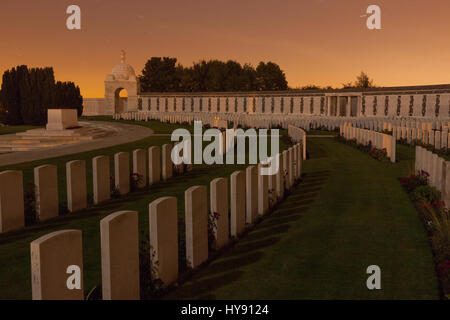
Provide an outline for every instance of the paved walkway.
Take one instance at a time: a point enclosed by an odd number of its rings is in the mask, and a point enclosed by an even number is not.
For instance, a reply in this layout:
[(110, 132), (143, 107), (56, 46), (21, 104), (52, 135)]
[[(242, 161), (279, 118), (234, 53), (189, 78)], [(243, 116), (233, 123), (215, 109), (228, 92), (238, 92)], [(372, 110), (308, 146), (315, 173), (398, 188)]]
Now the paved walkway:
[[(132, 125), (115, 122), (108, 122), (106, 125), (115, 131), (113, 133), (103, 138), (86, 141), (80, 141), (79, 143), (71, 145), (62, 145), (43, 149), (21, 152), (15, 152), (3, 154), (0, 154), (0, 166), (10, 165), (62, 156), (104, 148), (140, 140), (153, 135), (153, 130), (143, 126), (137, 125)], [(105, 122), (89, 121), (89, 123), (101, 126), (105, 126)]]

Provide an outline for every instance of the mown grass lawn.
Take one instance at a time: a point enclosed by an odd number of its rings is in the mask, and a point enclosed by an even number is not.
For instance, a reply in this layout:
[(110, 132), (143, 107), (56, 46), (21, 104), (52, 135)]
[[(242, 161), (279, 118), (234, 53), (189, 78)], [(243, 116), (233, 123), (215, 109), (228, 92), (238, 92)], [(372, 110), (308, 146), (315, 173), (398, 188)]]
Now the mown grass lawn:
[[(126, 210), (134, 210), (139, 212), (139, 224), (141, 240), (148, 235), (148, 206), (150, 202), (160, 197), (169, 196), (177, 196), (179, 217), (182, 225), (179, 231), (180, 240), (184, 238), (184, 191), (193, 185), (209, 185), (210, 181), (217, 177), (227, 177), (236, 170), (245, 169), (247, 165), (195, 165), (193, 171), (134, 193), (98, 206), (91, 206), (87, 209), (77, 213), (63, 215), (49, 221), (32, 226), (16, 232), (0, 235), (0, 299), (31, 299), (30, 253), (29, 246), (31, 241), (51, 232), (68, 229), (78, 229), (83, 231), (83, 256), (85, 293), (89, 292), (93, 287), (101, 283), (101, 265), (99, 221), (107, 215), (117, 211)], [(86, 160), (88, 195), (92, 198), (92, 157), (99, 155), (109, 155), (111, 160), (111, 170), (113, 170), (112, 160), (113, 154), (120, 151), (129, 152), (138, 148), (145, 148), (170, 142), (170, 136), (162, 137), (151, 137), (135, 142), (89, 152), (9, 166), (1, 167), (0, 171), (11, 169), (24, 171), (24, 184), (33, 183), (33, 168), (43, 164), (53, 164), (58, 166), (59, 192), (62, 203), (66, 202), (65, 162), (76, 159)], [(153, 127), (151, 122), (131, 123), (145, 125), (160, 133), (169, 133), (178, 126), (156, 123)], [(287, 145), (285, 140), (280, 140), (280, 150), (286, 149)], [(182, 260), (185, 253), (184, 246), (180, 245), (180, 257)]]
[(11, 134), (22, 132), (33, 129), (40, 128), (36, 126), (35, 126), (15, 125), (17, 126), (0, 126), (0, 135)]
[[(215, 299), (439, 299), (439, 290), (431, 250), (425, 230), (415, 209), (397, 179), (410, 174), (413, 167), (414, 155), (413, 148), (398, 145), (397, 154), (400, 161), (394, 165), (387, 161), (379, 162), (363, 152), (329, 138), (311, 138), (307, 140), (309, 159), (304, 164), (304, 176), (302, 182), (279, 208), (232, 248), (196, 274), (184, 284), (167, 295), (166, 299), (190, 299), (194, 298)], [(371, 265), (378, 265), (381, 269), (381, 290), (368, 290), (366, 286), (366, 268)]]

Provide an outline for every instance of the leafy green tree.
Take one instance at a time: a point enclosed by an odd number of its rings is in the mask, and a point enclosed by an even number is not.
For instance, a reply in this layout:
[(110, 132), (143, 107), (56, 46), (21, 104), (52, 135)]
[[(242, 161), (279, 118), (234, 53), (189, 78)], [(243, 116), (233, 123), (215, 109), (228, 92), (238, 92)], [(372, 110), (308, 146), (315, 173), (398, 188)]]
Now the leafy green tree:
[(218, 60), (202, 60), (193, 64), (192, 67), (186, 68), (179, 64), (177, 66), (175, 58), (165, 58), (153, 57), (146, 63), (140, 79), (142, 91), (165, 92), (177, 91), (184, 92), (224, 92), (243, 91), (266, 90), (287, 90), (287, 82), (284, 74), (277, 64), (270, 62), (266, 64), (261, 62), (259, 66), (259, 72), (249, 64), (242, 65), (236, 61), (230, 60), (225, 62)]
[(175, 58), (163, 57), (165, 58), (157, 57), (152, 57), (145, 65), (144, 69), (142, 71), (142, 75), (140, 79), (141, 88), (143, 91), (154, 92), (171, 92), (179, 90), (180, 74), (176, 67), (177, 59)]
[(355, 87), (360, 88), (369, 88), (374, 87), (374, 84), (372, 79), (370, 79), (368, 75), (363, 71), (362, 70), (359, 76), (357, 76), (357, 79), (355, 83)]
[(288, 85), (284, 73), (278, 65), (272, 62), (264, 63), (265, 62), (260, 62), (256, 69), (257, 80), (258, 86), (258, 90), (267, 91), (288, 90)]
[(342, 85), (344, 89), (346, 89), (355, 88), (355, 84), (354, 86), (353, 82), (346, 82), (348, 83), (343, 83)]
[(310, 85), (303, 86), (301, 89), (302, 90), (321, 90), (321, 87), (319, 86), (310, 84)]

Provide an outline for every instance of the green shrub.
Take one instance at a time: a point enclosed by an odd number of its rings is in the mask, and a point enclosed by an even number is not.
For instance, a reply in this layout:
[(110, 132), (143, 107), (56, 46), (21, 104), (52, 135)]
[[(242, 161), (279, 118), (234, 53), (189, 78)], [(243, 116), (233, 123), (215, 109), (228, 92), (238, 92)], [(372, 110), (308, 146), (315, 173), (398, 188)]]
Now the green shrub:
[(435, 188), (428, 185), (421, 185), (423, 186), (419, 186), (412, 191), (411, 196), (413, 201), (415, 202), (419, 202), (426, 201), (432, 204), (435, 203), (439, 202), (441, 198), (441, 195), (439, 191)]

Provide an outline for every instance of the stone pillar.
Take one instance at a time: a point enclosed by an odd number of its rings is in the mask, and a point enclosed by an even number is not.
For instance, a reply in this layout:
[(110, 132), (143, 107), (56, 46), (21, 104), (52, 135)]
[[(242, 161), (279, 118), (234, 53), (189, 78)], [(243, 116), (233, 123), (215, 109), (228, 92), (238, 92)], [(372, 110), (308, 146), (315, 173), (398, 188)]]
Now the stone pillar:
[(231, 178), (231, 205), (230, 209), (231, 213), (230, 220), (231, 218), (230, 224), (231, 236), (236, 237), (240, 235), (245, 229), (246, 215), (246, 176), (245, 172), (241, 171), (236, 171), (231, 174), (230, 180)]
[(114, 155), (115, 175), (115, 185), (121, 195), (128, 194), (130, 191), (130, 169), (129, 152), (119, 152)]
[(208, 231), (207, 200), (207, 190), (205, 186), (193, 186), (185, 191), (185, 216), (186, 238), (186, 259), (188, 267), (195, 268), (208, 260)]
[(150, 254), (152, 277), (153, 280), (158, 279), (162, 281), (164, 287), (168, 286), (177, 280), (179, 267), (178, 262), (178, 224), (177, 201), (176, 197), (162, 197), (149, 204), (150, 244), (151, 250)]
[(86, 165), (84, 160), (74, 160), (66, 163), (66, 169), (67, 191), (67, 204), (69, 212), (74, 212), (79, 211), (87, 207), (86, 170)]
[(257, 169), (258, 177), (258, 214), (262, 216), (268, 213), (269, 205), (269, 186), (268, 188), (269, 180), (269, 176), (267, 175), (261, 175), (261, 166), (263, 165), (259, 165)]
[(6, 232), (23, 228), (24, 226), (24, 210), (23, 187), (23, 176), (21, 171), (4, 171), (0, 173), (0, 233)]
[(149, 184), (151, 185), (156, 183), (160, 181), (161, 177), (161, 152), (159, 147), (155, 146), (154, 147), (150, 147), (148, 151), (149, 155)]
[(110, 164), (109, 157), (105, 156), (97, 156), (92, 159), (93, 175), (93, 192), (94, 204), (98, 204), (105, 201), (109, 200), (111, 197), (110, 168)]
[(215, 241), (214, 245), (215, 249), (219, 249), (224, 246), (228, 244), (229, 240), (229, 219), (228, 215), (229, 211), (228, 184), (228, 179), (224, 178), (217, 178), (210, 182), (210, 210), (211, 210), (209, 218), (212, 223), (213, 229), (213, 233)]
[[(32, 300), (83, 300), (84, 296), (83, 285), (82, 235), (81, 230), (64, 230), (51, 233), (34, 240), (30, 245), (31, 261)], [(68, 288), (68, 284), (74, 287)]]
[(137, 149), (133, 151), (133, 174), (137, 175), (139, 177), (138, 188), (143, 188), (147, 186), (147, 173), (146, 154), (145, 150), (141, 149)]
[(246, 223), (250, 224), (254, 223), (258, 216), (258, 168), (255, 166), (249, 166), (246, 170)]
[(163, 180), (167, 180), (173, 176), (173, 165), (171, 157), (172, 145), (168, 144), (164, 144), (162, 147), (162, 176)]
[(103, 218), (100, 222), (101, 252), (102, 278), (102, 294), (103, 300), (140, 300), (139, 265), (139, 246), (138, 213), (135, 211), (120, 211)]

